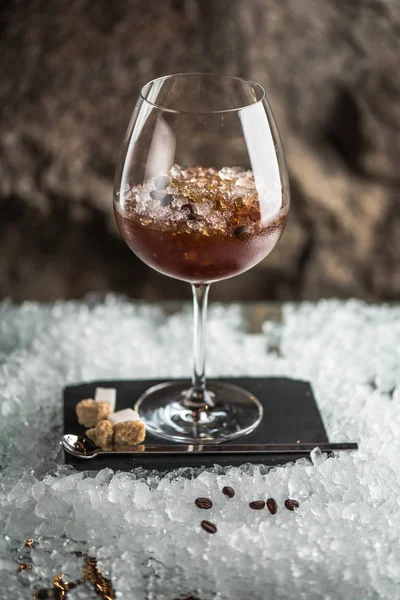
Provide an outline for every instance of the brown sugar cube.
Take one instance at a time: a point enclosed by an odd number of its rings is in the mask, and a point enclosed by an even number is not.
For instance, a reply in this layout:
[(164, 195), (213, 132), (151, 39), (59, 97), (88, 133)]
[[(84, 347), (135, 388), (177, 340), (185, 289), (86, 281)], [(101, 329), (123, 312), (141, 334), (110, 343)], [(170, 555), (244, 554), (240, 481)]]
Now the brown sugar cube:
[(95, 443), (95, 445), (105, 450), (111, 449), (113, 441), (113, 425), (106, 420), (102, 420), (97, 424), (95, 428), (90, 429), (86, 431), (86, 435)]
[(116, 445), (133, 446), (141, 443), (144, 441), (146, 432), (144, 423), (138, 419), (134, 421), (129, 421), (117, 423), (114, 424), (114, 444)]
[(111, 414), (112, 410), (110, 403), (106, 402), (99, 402), (92, 399), (86, 399), (79, 402), (76, 406), (76, 413), (78, 418), (78, 422), (86, 427), (92, 428), (96, 426), (99, 421), (106, 419), (109, 414)]

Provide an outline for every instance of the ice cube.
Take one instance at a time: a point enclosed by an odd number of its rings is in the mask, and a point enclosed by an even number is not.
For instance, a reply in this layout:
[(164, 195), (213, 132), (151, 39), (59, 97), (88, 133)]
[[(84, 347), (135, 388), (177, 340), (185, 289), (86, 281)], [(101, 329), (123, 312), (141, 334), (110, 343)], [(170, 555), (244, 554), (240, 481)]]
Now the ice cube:
[(244, 171), (242, 168), (238, 167), (224, 167), (218, 171), (218, 174), (221, 179), (231, 181), (237, 179), (239, 175), (243, 173)]
[(179, 165), (178, 164), (174, 164), (171, 168), (170, 170), (170, 174), (172, 178), (181, 178), (183, 177), (185, 173), (185, 169)]
[(248, 176), (241, 176), (236, 180), (235, 184), (237, 188), (241, 188), (246, 191), (255, 189), (255, 183), (254, 179)]

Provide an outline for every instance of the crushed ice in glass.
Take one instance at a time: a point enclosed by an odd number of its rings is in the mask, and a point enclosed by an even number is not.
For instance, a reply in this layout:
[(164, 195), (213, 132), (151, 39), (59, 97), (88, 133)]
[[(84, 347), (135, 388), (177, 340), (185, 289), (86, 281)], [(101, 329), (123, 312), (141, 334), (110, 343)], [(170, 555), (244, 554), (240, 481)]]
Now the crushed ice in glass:
[[(0, 598), (28, 599), (36, 589), (51, 588), (54, 576), (63, 573), (63, 581), (79, 579), (84, 561), (79, 552), (96, 557), (103, 576), (111, 579), (118, 598), (171, 599), (191, 595), (203, 599), (372, 599), (399, 598), (400, 582), (400, 307), (366, 305), (358, 301), (322, 301), (317, 304), (285, 305), (282, 324), (266, 323), (262, 334), (246, 334), (239, 306), (212, 306), (209, 329), (209, 375), (283, 375), (311, 380), (331, 440), (360, 442), (360, 451), (331, 458), (315, 449), (310, 459), (272, 469), (245, 465), (240, 468), (199, 470), (186, 469), (165, 475), (138, 469), (129, 473), (104, 469), (98, 473), (78, 472), (62, 464), (58, 443), (61, 433), (61, 392), (64, 385), (92, 379), (189, 376), (190, 370), (190, 314), (187, 310), (165, 317), (161, 309), (109, 296), (104, 302), (60, 302), (47, 307), (28, 302), (18, 308), (4, 301), (0, 306), (0, 456)], [(218, 527), (214, 536), (201, 529), (201, 513), (194, 502), (197, 497), (211, 498), (213, 505), (206, 517)], [(279, 505), (276, 514), (248, 509), (250, 501), (273, 497)], [(98, 598), (88, 582), (68, 593), (68, 599)], [(294, 512), (284, 509), (286, 498), (297, 499), (301, 506)], [(221, 492), (225, 486), (232, 486), (236, 494), (230, 499)], [(280, 351), (270, 351), (269, 334)], [(24, 547), (27, 538), (33, 539), (38, 547)], [(20, 564), (33, 566), (16, 573)]]
[(143, 226), (150, 226), (159, 230), (200, 231), (205, 235), (219, 234), (232, 231), (235, 223), (245, 224), (251, 232), (256, 233), (264, 229), (266, 225), (280, 222), (287, 213), (288, 205), (286, 196), (279, 199), (278, 206), (271, 203), (264, 191), (258, 190), (253, 172), (239, 167), (224, 167), (218, 171), (213, 168), (194, 166), (184, 168), (178, 165), (173, 165), (168, 174), (151, 179), (132, 187), (123, 187), (118, 197), (117, 209), (122, 216), (137, 221)]

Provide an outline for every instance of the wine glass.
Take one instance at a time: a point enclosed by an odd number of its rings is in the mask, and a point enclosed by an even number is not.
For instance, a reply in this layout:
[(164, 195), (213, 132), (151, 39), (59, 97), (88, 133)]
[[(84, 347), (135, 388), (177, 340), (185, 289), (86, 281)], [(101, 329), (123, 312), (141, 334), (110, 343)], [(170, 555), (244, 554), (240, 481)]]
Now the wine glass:
[(194, 321), (194, 365), (192, 382), (172, 381), (151, 387), (136, 402), (135, 407), (150, 433), (157, 437), (177, 442), (208, 444), (224, 442), (251, 432), (262, 420), (262, 405), (253, 395), (240, 387), (219, 381), (205, 382), (206, 321), (207, 301), (210, 283), (238, 275), (253, 267), (272, 251), (284, 231), (289, 207), (289, 191), (286, 167), (277, 129), (264, 90), (259, 84), (236, 77), (214, 74), (188, 73), (162, 77), (149, 82), (142, 88), (129, 125), (116, 173), (114, 193), (114, 212), (120, 232), (129, 247), (141, 260), (160, 273), (190, 283), (193, 291)]

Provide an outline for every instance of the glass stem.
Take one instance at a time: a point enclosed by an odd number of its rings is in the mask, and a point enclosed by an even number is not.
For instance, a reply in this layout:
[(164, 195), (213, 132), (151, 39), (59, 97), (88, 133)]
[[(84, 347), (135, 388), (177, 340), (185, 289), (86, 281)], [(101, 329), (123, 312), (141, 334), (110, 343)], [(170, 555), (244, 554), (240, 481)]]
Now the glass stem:
[(206, 345), (207, 308), (208, 295), (210, 284), (196, 284), (192, 285), (193, 301), (193, 345), (194, 365), (192, 381), (192, 387), (191, 402), (195, 405), (199, 406), (207, 404), (208, 398), (206, 400), (206, 386), (205, 367)]

